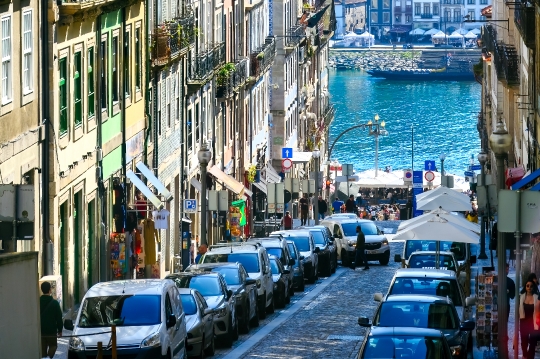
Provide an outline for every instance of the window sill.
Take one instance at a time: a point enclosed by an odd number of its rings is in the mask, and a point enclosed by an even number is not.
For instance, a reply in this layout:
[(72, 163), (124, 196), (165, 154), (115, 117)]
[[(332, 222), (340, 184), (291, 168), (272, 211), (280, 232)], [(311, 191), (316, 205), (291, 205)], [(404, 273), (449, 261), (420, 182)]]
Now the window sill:
[(101, 112), (102, 116), (101, 121), (102, 123), (107, 121), (108, 119), (108, 110), (106, 109), (101, 109)]
[(93, 130), (96, 126), (96, 118), (94, 114), (93, 116), (88, 118), (87, 123), (87, 132), (89, 132)]
[(74, 138), (74, 142), (81, 138), (83, 136), (84, 132), (82, 122), (80, 123), (75, 125)]
[(125, 98), (125, 105), (126, 109), (128, 107), (132, 104), (131, 97), (130, 95), (126, 95)]
[(136, 91), (135, 98), (135, 102), (137, 102), (141, 100), (142, 100), (143, 96), (142, 97), (142, 93), (140, 89), (137, 89)]
[(120, 112), (120, 105), (119, 101), (115, 101), (117, 102), (113, 102), (113, 116), (114, 116)]

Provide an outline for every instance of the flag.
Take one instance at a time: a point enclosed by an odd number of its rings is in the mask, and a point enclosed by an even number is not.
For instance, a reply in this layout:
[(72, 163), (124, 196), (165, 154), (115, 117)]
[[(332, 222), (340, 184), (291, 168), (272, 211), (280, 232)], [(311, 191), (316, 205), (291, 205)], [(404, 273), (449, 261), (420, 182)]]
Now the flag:
[(239, 225), (242, 226), (246, 225), (245, 205), (245, 201), (243, 200), (239, 200), (231, 203), (231, 206), (234, 207), (238, 208), (240, 214), (240, 218)]

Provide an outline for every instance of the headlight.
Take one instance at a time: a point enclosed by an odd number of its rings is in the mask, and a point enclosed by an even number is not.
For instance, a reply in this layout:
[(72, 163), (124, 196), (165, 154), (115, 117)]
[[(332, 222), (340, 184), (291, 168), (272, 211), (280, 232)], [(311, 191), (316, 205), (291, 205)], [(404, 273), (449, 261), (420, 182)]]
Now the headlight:
[(348, 240), (347, 242), (349, 246), (355, 246), (356, 243), (352, 241)]
[(143, 340), (141, 344), (141, 348), (148, 347), (155, 347), (160, 346), (160, 333), (158, 332), (153, 334), (152, 334), (147, 337)]
[(452, 355), (455, 356), (460, 356), (461, 354), (461, 346), (459, 345), (455, 346), (452, 346), (450, 347)]
[(222, 317), (226, 316), (227, 312), (227, 310), (225, 306), (219, 309), (218, 310), (217, 315), (218, 313), (218, 318), (222, 318)]
[(388, 240), (387, 239), (383, 239), (382, 241), (382, 245), (384, 246), (388, 245)]
[(69, 342), (69, 348), (78, 351), (84, 351), (85, 349), (84, 343), (80, 338), (76, 337), (72, 337)]

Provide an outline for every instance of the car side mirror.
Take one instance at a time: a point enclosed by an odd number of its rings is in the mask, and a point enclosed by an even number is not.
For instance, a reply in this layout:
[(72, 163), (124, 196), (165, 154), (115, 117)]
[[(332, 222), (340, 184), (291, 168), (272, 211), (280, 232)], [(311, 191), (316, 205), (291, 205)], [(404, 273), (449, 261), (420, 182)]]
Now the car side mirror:
[(468, 320), (462, 323), (461, 322), (460, 329), (462, 331), (471, 331), (475, 329), (475, 322), (472, 320)]
[(358, 320), (358, 324), (363, 327), (371, 327), (371, 322), (370, 324), (369, 318), (365, 317), (359, 317)]
[(471, 255), (470, 258), (470, 264), (475, 264), (477, 262), (477, 258), (476, 255)]
[(247, 278), (245, 282), (245, 285), (252, 285), (256, 284), (256, 280), (251, 278)]
[(290, 259), (289, 261), (289, 265), (294, 265), (296, 263), (295, 259)]
[(474, 306), (476, 303), (476, 297), (467, 297), (465, 300), (465, 306), (467, 307)]
[(232, 290), (227, 290), (227, 299), (230, 299), (231, 298), (233, 293), (232, 294)]
[(401, 255), (399, 254), (395, 254), (394, 258), (394, 262), (399, 263), (401, 263), (402, 259), (401, 260)]
[(73, 320), (71, 319), (65, 319), (64, 322), (64, 328), (67, 330), (73, 331), (74, 327)]
[(169, 328), (174, 326), (175, 324), (176, 326), (176, 318), (174, 314), (170, 314), (168, 318), (167, 317), (166, 327)]
[(283, 269), (283, 274), (290, 274), (290, 270), (285, 269), (284, 271)]
[(374, 296), (374, 301), (381, 302), (383, 298), (383, 294), (381, 293), (375, 293)]
[(320, 252), (320, 248), (318, 247), (316, 247), (314, 251), (314, 253), (319, 253)]
[(306, 258), (304, 256), (300, 256), (299, 259), (299, 260), (303, 260)]

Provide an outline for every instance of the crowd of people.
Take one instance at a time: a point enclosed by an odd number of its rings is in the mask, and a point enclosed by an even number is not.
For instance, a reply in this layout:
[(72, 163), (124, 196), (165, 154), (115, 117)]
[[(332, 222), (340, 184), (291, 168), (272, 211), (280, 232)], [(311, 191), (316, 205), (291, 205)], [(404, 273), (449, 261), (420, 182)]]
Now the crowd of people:
[(400, 220), (400, 207), (396, 204), (392, 204), (372, 205), (366, 204), (362, 206), (363, 202), (359, 205), (357, 198), (355, 201), (354, 195), (350, 195), (348, 200), (344, 202), (337, 197), (332, 204), (333, 213), (352, 213), (357, 214), (360, 218), (380, 221), (387, 220)]

